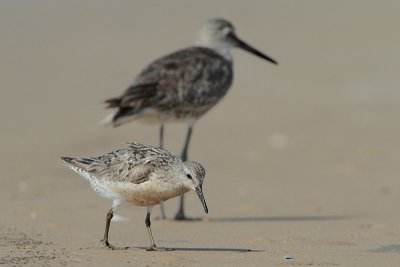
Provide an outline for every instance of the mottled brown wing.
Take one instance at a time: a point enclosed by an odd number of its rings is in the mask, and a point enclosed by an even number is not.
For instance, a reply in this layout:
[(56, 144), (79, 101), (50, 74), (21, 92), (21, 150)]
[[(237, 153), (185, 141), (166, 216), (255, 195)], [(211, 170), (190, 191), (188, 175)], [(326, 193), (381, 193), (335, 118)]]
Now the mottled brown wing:
[(157, 159), (151, 158), (139, 158), (134, 155), (127, 149), (121, 149), (97, 158), (91, 158), (75, 159), (80, 162), (80, 167), (98, 179), (120, 182), (127, 182), (135, 184), (139, 184), (149, 180), (149, 176), (154, 169), (154, 165), (152, 161)]
[(160, 108), (164, 110), (173, 109), (189, 105), (193, 106), (214, 105), (226, 92), (231, 84), (233, 77), (232, 65), (220, 55), (208, 48), (196, 47), (180, 50), (155, 61), (142, 71), (135, 80), (132, 86), (127, 89), (120, 97), (111, 99), (106, 101), (110, 107), (120, 107), (120, 112), (115, 118), (129, 115), (133, 115), (147, 108)]
[(156, 168), (162, 168), (169, 165), (171, 161), (180, 161), (179, 157), (171, 154), (166, 150), (150, 146), (143, 145), (138, 143), (130, 143), (128, 148), (117, 150), (96, 158), (79, 159), (81, 163), (86, 165), (85, 170), (99, 179), (103, 179), (112, 181), (127, 182), (135, 184), (139, 184), (148, 181), (151, 174)]

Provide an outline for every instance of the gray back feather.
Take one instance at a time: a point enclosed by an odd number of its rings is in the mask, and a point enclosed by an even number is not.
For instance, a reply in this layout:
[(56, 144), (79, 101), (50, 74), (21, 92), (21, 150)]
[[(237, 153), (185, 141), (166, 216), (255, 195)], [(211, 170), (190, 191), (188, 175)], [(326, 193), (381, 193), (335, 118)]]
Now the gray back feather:
[(86, 172), (100, 180), (103, 179), (118, 182), (128, 182), (138, 184), (145, 182), (149, 180), (149, 175), (157, 168), (167, 167), (170, 163), (180, 159), (178, 157), (171, 154), (166, 150), (136, 143), (130, 143), (128, 148), (114, 151), (99, 157), (87, 158), (69, 158), (68, 164)]
[(193, 109), (197, 107), (201, 108), (208, 107), (210, 108), (218, 102), (225, 94), (232, 82), (233, 76), (232, 64), (220, 55), (209, 48), (201, 47), (193, 47), (180, 50), (155, 61), (142, 71), (135, 80), (132, 86), (127, 89), (120, 97), (106, 101), (113, 104), (109, 107), (119, 107), (121, 111), (118, 116), (133, 115), (147, 108), (155, 108), (161, 111)]

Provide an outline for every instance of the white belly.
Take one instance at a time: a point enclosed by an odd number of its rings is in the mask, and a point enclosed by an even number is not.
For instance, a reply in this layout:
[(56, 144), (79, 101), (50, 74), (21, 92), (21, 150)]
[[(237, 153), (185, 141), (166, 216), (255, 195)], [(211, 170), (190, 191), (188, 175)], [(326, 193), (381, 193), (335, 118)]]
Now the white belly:
[(180, 195), (189, 191), (181, 186), (175, 186), (170, 184), (166, 184), (156, 183), (153, 181), (149, 181), (139, 184), (134, 184), (122, 182), (108, 182), (107, 185), (108, 189), (118, 195), (120, 199), (127, 203), (132, 204), (139, 206), (150, 206), (159, 204), (169, 199)]

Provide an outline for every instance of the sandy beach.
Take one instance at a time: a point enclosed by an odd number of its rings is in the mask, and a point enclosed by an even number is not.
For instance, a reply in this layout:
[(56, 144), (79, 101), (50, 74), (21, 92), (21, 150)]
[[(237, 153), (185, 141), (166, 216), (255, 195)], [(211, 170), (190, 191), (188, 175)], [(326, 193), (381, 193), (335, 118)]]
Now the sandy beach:
[[(399, 70), (400, 66), (400, 3), (395, 1), (277, 1), (200, 1), (21, 1), (5, 0), (0, 2), (0, 112), (1, 116), (0, 161), (0, 266), (363, 266), (400, 266), (400, 166), (399, 162), (400, 110)], [(97, 124), (108, 114), (103, 101), (122, 93), (146, 64), (162, 55), (193, 44), (196, 32), (206, 19), (221, 17), (231, 20), (241, 38), (279, 61), (277, 67), (239, 50), (234, 50), (235, 72), (234, 84), (224, 99), (196, 124), (188, 158), (203, 163), (207, 172), (203, 188), (209, 210), (206, 216), (194, 192), (187, 193), (187, 215), (203, 220), (187, 222), (153, 220), (152, 228), (158, 245), (176, 249), (170, 252), (147, 252), (148, 238), (144, 222), (146, 211), (143, 207), (123, 207), (117, 213), (129, 221), (111, 223), (110, 242), (118, 246), (131, 246), (127, 251), (110, 251), (100, 243), (111, 202), (96, 195), (84, 179), (59, 164), (60, 156), (96, 156), (124, 146), (127, 141), (158, 145), (158, 126), (133, 122), (118, 128), (106, 128)], [(166, 127), (166, 149), (180, 154), (186, 125), (172, 124)], [(171, 218), (177, 209), (177, 198), (166, 202), (167, 215)], [(159, 209), (154, 207), (153, 217), (157, 217)]]

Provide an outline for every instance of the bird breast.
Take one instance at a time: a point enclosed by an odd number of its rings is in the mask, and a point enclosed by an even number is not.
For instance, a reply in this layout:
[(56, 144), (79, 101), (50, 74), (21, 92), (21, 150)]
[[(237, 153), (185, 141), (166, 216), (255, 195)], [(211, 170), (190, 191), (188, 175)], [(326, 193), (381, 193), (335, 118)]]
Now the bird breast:
[(110, 190), (114, 192), (118, 195), (120, 199), (127, 203), (139, 206), (150, 206), (159, 204), (169, 199), (181, 195), (189, 190), (180, 185), (175, 184), (153, 181), (155, 180), (150, 180), (140, 184), (134, 184), (123, 182), (110, 182), (106, 185)]

